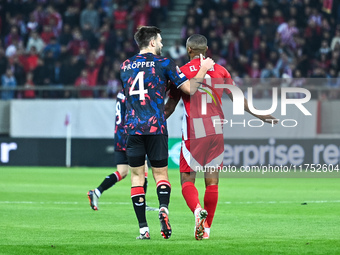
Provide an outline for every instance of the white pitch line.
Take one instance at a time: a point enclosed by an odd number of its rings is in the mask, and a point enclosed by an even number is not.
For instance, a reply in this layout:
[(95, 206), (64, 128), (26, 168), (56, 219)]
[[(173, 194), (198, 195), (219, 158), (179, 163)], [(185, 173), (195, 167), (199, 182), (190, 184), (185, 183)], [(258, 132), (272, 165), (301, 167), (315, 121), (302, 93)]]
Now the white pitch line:
[(308, 203), (340, 203), (340, 200), (317, 200), (315, 201), (279, 201), (255, 201), (237, 202), (223, 202), (221, 203), (228, 204), (291, 204)]
[[(71, 205), (83, 204), (87, 204), (89, 203), (81, 202), (70, 202), (54, 201), (42, 202), (24, 201), (0, 201), (0, 204), (46, 204)], [(128, 202), (100, 202), (100, 204), (119, 204), (123, 205), (128, 204), (130, 205), (132, 203)]]
[[(318, 200), (314, 201), (249, 201), (241, 202), (243, 201), (237, 202), (238, 201), (234, 202), (229, 201), (223, 202), (218, 202), (221, 204), (290, 204), (311, 203), (340, 203), (340, 200)], [(81, 202), (72, 202), (52, 201), (43, 202), (25, 201), (0, 201), (0, 204), (46, 204), (67, 205), (77, 205), (87, 204), (89, 203)], [(100, 202), (100, 204), (109, 205), (114, 205), (112, 204), (119, 205), (129, 205), (132, 203), (128, 202)], [(157, 204), (155, 203), (147, 203), (150, 204)]]

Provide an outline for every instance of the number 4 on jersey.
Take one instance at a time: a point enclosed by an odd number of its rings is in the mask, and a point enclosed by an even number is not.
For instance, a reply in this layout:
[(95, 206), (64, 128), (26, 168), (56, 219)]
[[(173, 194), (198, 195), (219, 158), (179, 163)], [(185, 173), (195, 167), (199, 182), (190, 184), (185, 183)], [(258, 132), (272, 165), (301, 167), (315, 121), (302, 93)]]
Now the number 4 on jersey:
[[(148, 89), (144, 89), (144, 71), (140, 71), (135, 78), (131, 87), (130, 86), (129, 94), (130, 96), (135, 95), (139, 95), (139, 100), (145, 100), (145, 94), (149, 93), (148, 92)], [(138, 80), (138, 90), (135, 90), (135, 86), (137, 82)]]

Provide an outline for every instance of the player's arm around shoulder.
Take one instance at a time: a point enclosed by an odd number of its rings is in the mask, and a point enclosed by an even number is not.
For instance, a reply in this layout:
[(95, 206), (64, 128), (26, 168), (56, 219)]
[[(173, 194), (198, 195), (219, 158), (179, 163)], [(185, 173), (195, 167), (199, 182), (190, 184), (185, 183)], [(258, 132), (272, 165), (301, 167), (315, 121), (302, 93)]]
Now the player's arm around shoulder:
[(185, 82), (180, 88), (185, 94), (191, 95), (195, 94), (196, 91), (203, 81), (206, 74), (208, 70), (212, 68), (214, 66), (215, 62), (210, 58), (203, 59), (202, 53), (200, 56), (201, 64), (200, 70), (198, 72), (195, 77)]

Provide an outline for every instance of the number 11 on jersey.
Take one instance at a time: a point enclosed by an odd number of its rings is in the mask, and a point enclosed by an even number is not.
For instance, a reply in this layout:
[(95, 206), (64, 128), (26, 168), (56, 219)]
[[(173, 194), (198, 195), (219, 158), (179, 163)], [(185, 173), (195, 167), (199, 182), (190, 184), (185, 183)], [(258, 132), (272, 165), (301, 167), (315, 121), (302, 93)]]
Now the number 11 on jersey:
[[(144, 71), (140, 71), (135, 78), (131, 87), (130, 86), (129, 94), (130, 96), (135, 95), (139, 95), (139, 100), (145, 100), (145, 94), (149, 93), (148, 92), (148, 89), (144, 89)], [(137, 82), (138, 80), (138, 90), (135, 90), (135, 86)]]

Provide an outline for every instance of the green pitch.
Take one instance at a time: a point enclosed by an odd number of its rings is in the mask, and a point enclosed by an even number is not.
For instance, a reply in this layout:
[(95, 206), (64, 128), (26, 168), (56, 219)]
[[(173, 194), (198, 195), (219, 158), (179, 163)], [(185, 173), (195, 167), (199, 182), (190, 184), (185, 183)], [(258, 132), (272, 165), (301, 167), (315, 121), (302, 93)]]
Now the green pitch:
[[(196, 241), (193, 235), (194, 219), (181, 194), (178, 171), (174, 170), (170, 171), (170, 179), (172, 186), (170, 209), (170, 219), (173, 229), (173, 236), (168, 240), (164, 240), (159, 233), (159, 224), (157, 211), (146, 212), (150, 230), (151, 240), (134, 240), (139, 233), (130, 197), (130, 184), (129, 177), (104, 193), (100, 200), (99, 211), (91, 211), (86, 194), (88, 190), (96, 187), (111, 170), (94, 168), (38, 168), (0, 167), (0, 185), (1, 189), (0, 204), (0, 254), (187, 254), (340, 254), (340, 178), (318, 179), (314, 178), (304, 179), (255, 178), (251, 179), (220, 179), (219, 201), (209, 240)], [(148, 206), (158, 207), (154, 181), (150, 177), (147, 195)], [(197, 184), (202, 202), (204, 192), (203, 179), (198, 179)]]

